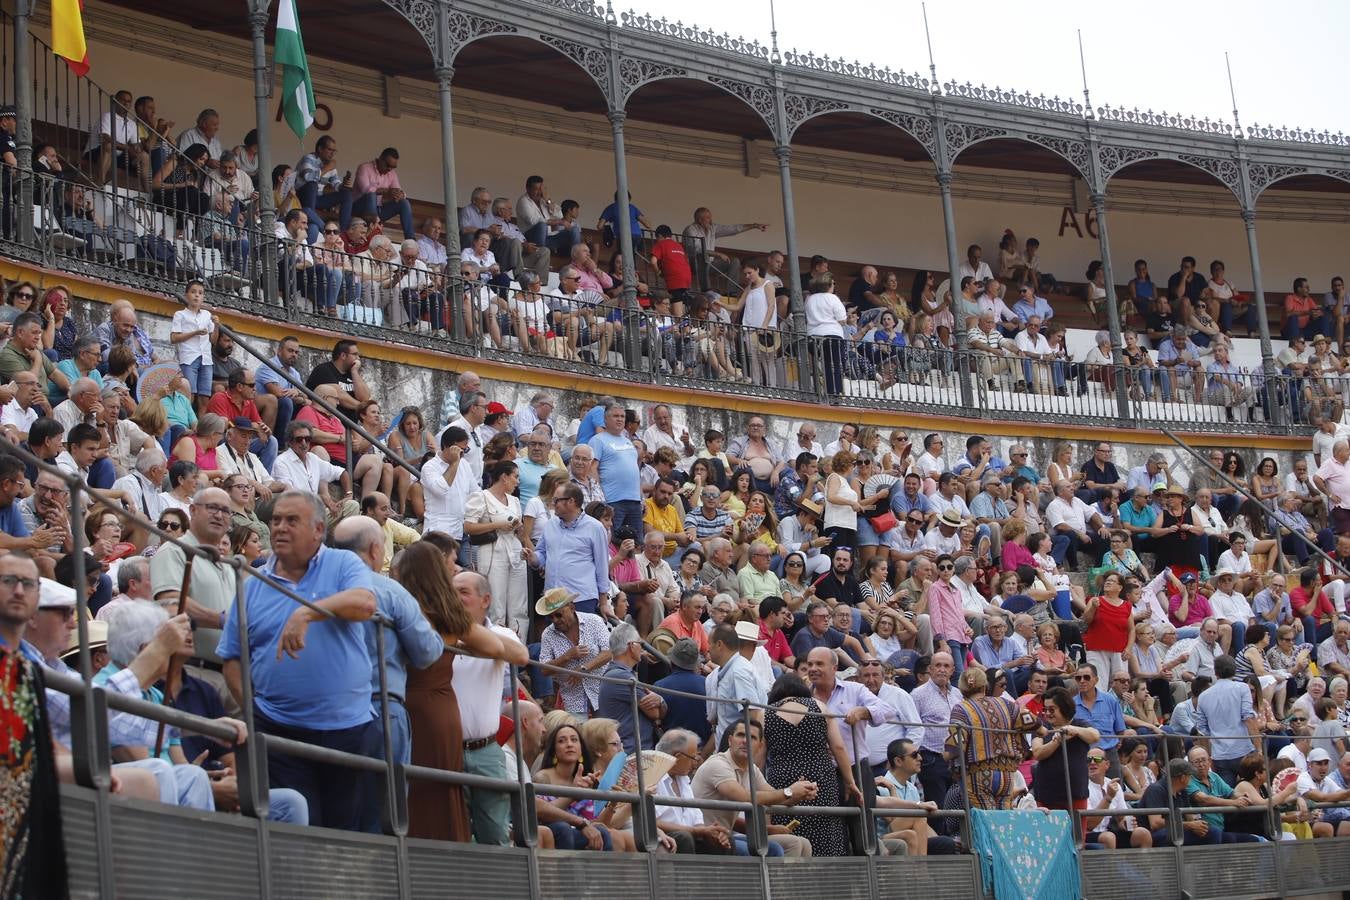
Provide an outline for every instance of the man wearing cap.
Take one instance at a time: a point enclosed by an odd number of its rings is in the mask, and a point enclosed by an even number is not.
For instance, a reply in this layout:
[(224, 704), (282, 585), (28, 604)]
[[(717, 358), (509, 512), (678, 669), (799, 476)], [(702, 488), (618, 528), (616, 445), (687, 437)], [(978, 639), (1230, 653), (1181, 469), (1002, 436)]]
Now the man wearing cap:
[(512, 411), (500, 402), (493, 401), (488, 404), (483, 424), (476, 430), (484, 446), (499, 434), (512, 434), (514, 440), (514, 434), (511, 423)]
[(713, 730), (708, 717), (709, 703), (701, 699), (679, 696), (675, 691), (704, 696), (706, 687), (705, 677), (700, 672), (700, 656), (698, 644), (690, 638), (679, 638), (667, 654), (672, 672), (654, 684), (655, 691), (666, 701), (667, 710), (663, 723), (667, 730), (678, 728), (690, 731), (698, 735), (700, 747), (707, 743)]
[[(185, 609), (193, 623), (195, 634), (191, 674), (211, 684), (220, 694), (228, 712), (238, 713), (238, 706), (226, 685), (217, 648), (227, 611), (233, 607), (236, 599), (236, 572), (232, 567), (199, 557), (193, 563), (187, 601)], [(188, 545), (216, 550), (230, 529), (232, 512), (228, 493), (218, 488), (204, 488), (195, 494), (189, 508), (189, 528), (181, 540)], [(173, 543), (166, 543), (151, 558), (150, 575), (153, 598), (164, 606), (177, 606), (186, 564), (185, 550)]]
[[(225, 438), (217, 453), (217, 466), (226, 479), (233, 474), (244, 478), (253, 486), (255, 498), (264, 502), (270, 500), (274, 494), (285, 490), (284, 484), (272, 478), (269, 468), (255, 451), (257, 444), (257, 423), (245, 416), (237, 416), (230, 423), (230, 427), (226, 429)], [(275, 438), (270, 438), (270, 445), (275, 454)]]
[(278, 448), (277, 441), (264, 421), (255, 402), (257, 393), (255, 369), (241, 369), (231, 373), (228, 377), (226, 390), (215, 393), (207, 403), (207, 411), (220, 416), (228, 422), (238, 423), (239, 418), (245, 418), (252, 424), (255, 437), (250, 448), (259, 458), (269, 472), (277, 456)]
[[(743, 717), (742, 701), (760, 704), (766, 703), (766, 694), (756, 677), (751, 663), (741, 655), (742, 639), (736, 627), (725, 623), (714, 628), (708, 643), (708, 656), (716, 667), (706, 678), (707, 693), (716, 700), (707, 704), (710, 718), (716, 726), (712, 742), (714, 746), (720, 743), (727, 728), (736, 720)], [(752, 649), (758, 645), (757, 627), (750, 621), (747, 640)], [(764, 710), (752, 706), (750, 713), (751, 721), (762, 722)]]
[[(551, 620), (540, 636), (539, 662), (591, 674), (602, 669), (610, 662), (609, 629), (599, 615), (575, 609), (574, 602), (576, 595), (560, 586), (545, 591), (536, 604), (536, 614)], [(557, 707), (583, 717), (588, 716), (598, 708), (600, 682), (596, 679), (553, 674), (556, 687)]]
[(1102, 523), (1099, 515), (1093, 512), (1081, 498), (1076, 496), (1073, 482), (1066, 479), (1055, 485), (1055, 498), (1046, 507), (1046, 520), (1052, 532), (1052, 556), (1059, 565), (1066, 565), (1070, 568), (1078, 568), (1078, 552), (1084, 552), (1094, 564), (1106, 552), (1109, 530)]
[(582, 491), (575, 483), (557, 485), (554, 491), (554, 516), (544, 523), (534, 547), (534, 564), (544, 570), (546, 589), (560, 587), (575, 595), (579, 612), (597, 612), (606, 617), (614, 613), (610, 602), (609, 537), (604, 525), (584, 512), (582, 505)]

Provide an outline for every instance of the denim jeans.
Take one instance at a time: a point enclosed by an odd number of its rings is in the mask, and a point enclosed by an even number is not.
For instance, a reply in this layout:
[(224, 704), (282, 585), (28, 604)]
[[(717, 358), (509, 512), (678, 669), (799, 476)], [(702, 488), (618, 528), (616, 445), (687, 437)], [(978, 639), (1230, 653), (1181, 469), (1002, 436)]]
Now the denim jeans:
[(269, 789), (269, 804), (267, 819), (276, 822), (300, 825), (309, 825), (308, 805), (303, 795), (292, 789), (281, 788)]
[(405, 238), (410, 238), (414, 235), (412, 209), (409, 199), (379, 203), (377, 193), (371, 192), (356, 198), (352, 204), (352, 213), (385, 222), (397, 216), (400, 221), (400, 226)]
[(209, 776), (199, 765), (174, 765), (162, 759), (148, 758), (116, 765), (112, 768), (134, 768), (150, 772), (155, 778), (160, 791), (161, 802), (167, 805), (209, 811), (215, 810)]
[(608, 502), (614, 511), (612, 528), (616, 531), (621, 527), (626, 525), (635, 531), (637, 541), (641, 541), (644, 533), (643, 511), (641, 502), (637, 500), (619, 500)]
[(200, 358), (190, 363), (180, 363), (179, 367), (183, 376), (188, 382), (194, 395), (207, 397), (211, 396), (213, 365), (209, 359)]
[(427, 293), (424, 298), (416, 289), (406, 288), (401, 291), (401, 297), (409, 322), (415, 325), (423, 321), (425, 313), (433, 330), (442, 330), (444, 326), (443, 316), (444, 300), (443, 296), (440, 292), (432, 291)]
[[(410, 719), (406, 708), (402, 702), (391, 696), (389, 702), (389, 715), (390, 727), (389, 740), (394, 761), (406, 765), (411, 762), (411, 748)], [(372, 706), (377, 715), (376, 723), (380, 725), (379, 710), (379, 693), (372, 693)], [(384, 758), (383, 741), (380, 746), (380, 757)]]
[[(582, 828), (575, 827), (566, 822), (551, 822), (546, 825), (554, 837), (555, 849), (562, 850), (589, 850)], [(602, 840), (602, 850), (607, 851), (613, 850), (612, 839), (608, 829), (604, 825), (594, 824), (593, 826), (600, 832)]]
[(273, 430), (274, 435), (285, 435), (287, 427), (292, 420), (294, 413), (294, 403), (291, 398), (280, 395), (277, 399), (277, 407), (275, 423)]
[(297, 198), (308, 218), (308, 237), (310, 245), (319, 239), (323, 219), (319, 212), (337, 207), (339, 211), (339, 224), (344, 232), (350, 223), (353, 209), (352, 196), (350, 188), (342, 187), (335, 191), (319, 195), (317, 183), (312, 182), (296, 187)]

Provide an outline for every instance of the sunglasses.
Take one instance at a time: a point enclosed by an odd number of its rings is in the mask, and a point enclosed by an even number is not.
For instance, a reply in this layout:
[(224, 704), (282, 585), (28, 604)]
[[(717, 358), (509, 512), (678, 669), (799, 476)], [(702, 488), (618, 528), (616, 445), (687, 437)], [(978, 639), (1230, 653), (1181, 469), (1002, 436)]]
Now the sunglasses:
[(165, 520), (157, 522), (157, 528), (166, 531), (179, 531), (182, 529), (182, 525), (176, 520)]
[(309, 436), (296, 436), (291, 438), (291, 443), (298, 443), (309, 444), (312, 442), (312, 438)]
[(1081, 674), (1073, 676), (1076, 681), (1088, 681), (1092, 679), (1092, 675), (1088, 674)]
[(937, 567), (939, 571), (954, 571), (954, 565), (950, 564), (944, 564)]
[(1092, 763), (1103, 763), (1107, 759), (1103, 756), (1098, 755), (1096, 756), (1088, 756), (1086, 759), (1087, 762)]

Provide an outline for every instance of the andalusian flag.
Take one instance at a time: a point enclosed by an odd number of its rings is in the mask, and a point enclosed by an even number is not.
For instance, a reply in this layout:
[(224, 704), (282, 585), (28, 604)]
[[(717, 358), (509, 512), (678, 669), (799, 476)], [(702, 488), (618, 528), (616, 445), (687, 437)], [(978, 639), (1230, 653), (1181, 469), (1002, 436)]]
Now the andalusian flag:
[(82, 18), (83, 0), (52, 0), (52, 47), (55, 54), (65, 59), (70, 69), (79, 77), (85, 76), (90, 68)]
[(312, 124), (316, 106), (298, 19), (295, 0), (280, 0), (274, 50), (274, 62), (283, 68), (283, 88), (282, 107), (285, 120), (297, 137), (303, 139), (306, 131)]

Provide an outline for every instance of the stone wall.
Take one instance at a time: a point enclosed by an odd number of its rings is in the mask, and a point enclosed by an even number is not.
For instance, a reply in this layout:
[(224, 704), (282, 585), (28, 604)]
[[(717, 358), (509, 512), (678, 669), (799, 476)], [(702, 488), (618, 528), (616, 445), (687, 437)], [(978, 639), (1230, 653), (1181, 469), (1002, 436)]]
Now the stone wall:
[[(457, 415), (453, 410), (456, 370), (440, 370), (366, 357), (365, 375), (388, 418), (406, 406), (419, 406), (429, 424), (437, 428)], [(701, 446), (703, 432), (715, 428), (730, 438), (743, 433), (747, 413), (712, 406), (690, 391), (686, 400), (670, 402), (676, 435), (686, 428), (695, 444)], [(1157, 449), (1165, 455), (1179, 482), (1186, 483), (1187, 473), (1200, 463), (1167, 440), (1156, 446), (1119, 441), (1114, 444), (1116, 465), (1122, 469), (1142, 463), (1147, 455)], [(483, 387), (489, 398), (516, 411), (542, 389), (530, 383), (483, 378)], [(1019, 440), (1029, 446), (1031, 465), (1043, 473), (1055, 447), (1062, 440), (1040, 424), (1028, 421), (1025, 436)], [(574, 391), (549, 391), (555, 398), (554, 426), (563, 435), (580, 415), (585, 395)], [(169, 337), (170, 319), (141, 311), (139, 320), (160, 349), (160, 358), (173, 359)], [(767, 415), (768, 433), (775, 447), (781, 447), (794, 436), (804, 420)], [(77, 300), (74, 314), (82, 329), (102, 321), (106, 314), (105, 305)], [(1240, 447), (1250, 473), (1263, 455), (1273, 455), (1282, 474), (1290, 469), (1293, 455), (1285, 451), (1264, 452)], [(945, 431), (947, 462), (953, 463), (963, 451), (971, 431)], [(298, 368), (305, 373), (328, 357), (326, 352), (305, 347)], [(839, 423), (820, 420), (817, 425), (817, 439), (823, 446), (838, 437)], [(927, 426), (906, 425), (906, 417), (896, 416), (896, 427), (905, 428), (920, 453)], [(654, 403), (617, 397), (631, 408), (639, 409), (645, 426)], [(995, 435), (992, 439), (996, 454), (1006, 459), (1008, 448), (1019, 439)], [(1091, 456), (1091, 442), (1071, 441), (1075, 446), (1073, 459), (1079, 463)], [(275, 348), (260, 338), (252, 345), (268, 356)], [(253, 360), (240, 348), (235, 356), (249, 366)], [(884, 426), (881, 430), (883, 452), (891, 429)], [(622, 391), (623, 383), (615, 383), (615, 391)]]

